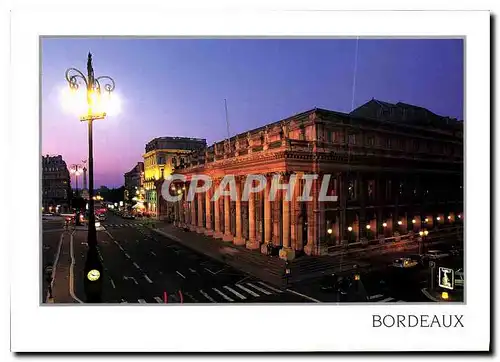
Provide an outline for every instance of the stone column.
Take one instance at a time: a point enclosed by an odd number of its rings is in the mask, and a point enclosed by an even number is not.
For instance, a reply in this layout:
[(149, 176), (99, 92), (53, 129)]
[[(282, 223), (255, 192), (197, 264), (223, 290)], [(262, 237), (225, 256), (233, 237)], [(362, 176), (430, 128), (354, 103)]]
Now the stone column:
[(196, 219), (196, 198), (194, 198), (193, 201), (190, 201), (191, 215), (190, 223), (189, 227), (191, 231), (196, 231), (196, 224), (197, 226)]
[[(326, 217), (325, 204), (323, 201), (319, 201), (319, 197), (318, 196), (317, 207), (319, 212), (317, 213), (318, 221), (318, 236), (319, 240), (316, 240), (321, 244), (326, 243), (327, 232), (326, 221)], [(318, 187), (321, 188), (322, 181), (323, 175), (318, 176)], [(319, 192), (318, 190), (318, 194), (319, 196)]]
[(206, 214), (205, 233), (207, 235), (213, 235), (213, 233), (211, 221), (211, 206), (212, 188), (211, 188), (205, 192), (205, 216)]
[(299, 186), (297, 181), (292, 192), (292, 199), (290, 202), (290, 245), (293, 250), (297, 250), (297, 227), (298, 229), (297, 220), (298, 206), (297, 202), (298, 192)]
[(317, 253), (316, 246), (317, 240), (317, 218), (316, 207), (318, 199), (318, 191), (319, 193), (318, 184), (318, 180), (313, 180), (311, 192), (312, 197), (312, 201), (307, 202), (308, 212), (307, 210), (308, 218), (308, 237), (307, 243), (304, 248), (304, 252), (308, 255), (312, 255)]
[(271, 181), (267, 178), (266, 186), (264, 190), (264, 242), (261, 248), (261, 253), (267, 253), (267, 244), (272, 242), (271, 237), (271, 202), (269, 196), (270, 191), (271, 187)]
[(253, 193), (249, 195), (248, 206), (249, 204), (249, 213), (248, 211), (249, 217), (249, 239), (247, 243), (246, 242), (246, 247), (249, 249), (257, 249), (259, 248), (259, 244), (257, 240), (256, 239), (256, 226), (255, 203), (255, 193), (254, 195)]
[(233, 235), (231, 234), (230, 221), (230, 197), (231, 196), (228, 195), (224, 196), (224, 230), (223, 241), (233, 241)]
[(174, 203), (173, 201), (174, 218), (174, 222), (173, 220), (174, 226), (179, 226), (180, 224), (180, 214), (179, 216), (180, 208), (180, 201), (175, 201)]
[[(214, 238), (218, 238), (219, 240), (223, 236), (221, 228), (220, 211), (220, 203), (221, 201), (220, 196), (218, 199), (213, 201), (214, 203), (214, 235), (213, 233)], [(215, 188), (219, 187), (218, 186), (218, 185), (214, 187)]]
[(347, 201), (347, 180), (346, 173), (340, 173), (338, 177), (339, 191), (339, 205), (340, 209), (339, 220), (339, 239), (341, 243), (345, 240), (347, 240), (347, 217), (346, 213)]
[(281, 217), (280, 210), (281, 196), (282, 190), (278, 189), (276, 192), (276, 195), (273, 202), (273, 230), (272, 241), (273, 245), (278, 246), (280, 243), (280, 225), (279, 221)]
[(203, 219), (203, 201), (204, 194), (198, 193), (196, 194), (198, 205), (198, 220), (196, 232), (199, 233), (204, 233), (205, 229), (204, 230)]
[[(245, 245), (246, 240), (242, 237), (242, 219), (241, 198), (242, 194), (241, 185), (241, 180), (237, 178), (236, 183), (236, 195), (235, 206), (236, 210), (235, 211), (236, 215), (235, 219), (236, 233), (233, 243), (236, 245)], [(254, 195), (249, 195), (252, 196)]]
[(179, 204), (179, 225), (180, 227), (184, 227), (185, 212), (184, 209), (184, 199), (183, 201), (184, 196), (183, 194), (183, 198), (180, 199)]
[(358, 230), (359, 239), (365, 238), (367, 233), (366, 232), (366, 179), (365, 181), (366, 176), (362, 173), (358, 173), (357, 176), (360, 205), (358, 224)]
[(282, 227), (283, 245), (279, 253), (279, 258), (286, 260), (290, 260), (294, 259), (295, 255), (294, 250), (290, 246), (290, 201), (287, 201), (285, 196), (286, 196), (284, 191), (282, 194), (282, 203), (283, 207), (282, 220)]

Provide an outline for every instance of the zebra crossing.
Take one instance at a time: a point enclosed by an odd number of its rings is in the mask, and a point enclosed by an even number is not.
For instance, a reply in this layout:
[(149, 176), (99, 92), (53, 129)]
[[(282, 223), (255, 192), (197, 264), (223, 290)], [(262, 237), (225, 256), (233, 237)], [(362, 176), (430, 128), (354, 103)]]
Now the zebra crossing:
[[(228, 285), (213, 287), (208, 287), (197, 290), (184, 291), (179, 295), (172, 294), (167, 297), (167, 303), (199, 303), (242, 303), (251, 301), (257, 298), (284, 292), (261, 281), (252, 281), (254, 282), (238, 283), (232, 285)], [(144, 297), (140, 299), (126, 301), (122, 299), (121, 304), (165, 304), (164, 297), (155, 296), (150, 298)]]
[(107, 223), (102, 225), (110, 228), (114, 228), (131, 227), (138, 227), (142, 225), (138, 223), (124, 223), (118, 224), (119, 223), (114, 224), (114, 223), (109, 224)]
[(369, 302), (386, 303), (405, 303), (406, 301), (401, 300), (381, 294), (376, 294), (374, 295), (368, 296), (368, 300)]

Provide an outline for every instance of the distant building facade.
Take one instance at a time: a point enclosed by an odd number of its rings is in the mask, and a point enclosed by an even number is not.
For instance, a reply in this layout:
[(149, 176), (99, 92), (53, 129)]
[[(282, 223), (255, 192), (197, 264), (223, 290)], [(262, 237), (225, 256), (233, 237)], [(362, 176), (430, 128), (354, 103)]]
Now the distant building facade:
[[(402, 103), (393, 104), (372, 99), (349, 114), (323, 109), (313, 109), (241, 134), (189, 155), (183, 164), (176, 168), (175, 173), (185, 175), (188, 181), (195, 173), (209, 175), (216, 184), (205, 194), (198, 194), (191, 203), (183, 198), (173, 204), (175, 224), (252, 249), (265, 251), (268, 243), (281, 249), (280, 256), (291, 260), (296, 253), (322, 254), (325, 247), (361, 241), (382, 239), (447, 224), (459, 223), (463, 217), (463, 122), (447, 117), (439, 116), (424, 108)], [(214, 202), (210, 197), (224, 175), (236, 175), (240, 193), (247, 174), (265, 174), (269, 185), (272, 177), (278, 173), (285, 183), (290, 175), (318, 174), (319, 178), (312, 182), (312, 201), (298, 201), (296, 196), (302, 194), (305, 185), (304, 180), (298, 181), (292, 201), (286, 201), (281, 190), (274, 201), (269, 200), (265, 191), (256, 194), (247, 201), (231, 201), (227, 195)], [(324, 175), (330, 175), (326, 195), (339, 196), (336, 202), (319, 201), (318, 197)], [(190, 183), (177, 182), (172, 189), (185, 195)]]
[(124, 194), (124, 201), (130, 203), (134, 197), (142, 192), (143, 188), (144, 166), (144, 162), (138, 162), (133, 169), (128, 172), (124, 174), (124, 185), (125, 189)]
[(172, 158), (175, 156), (182, 158), (194, 150), (198, 150), (205, 149), (207, 144), (205, 139), (181, 137), (160, 137), (152, 140), (146, 144), (144, 158), (144, 178), (145, 202), (146, 212), (157, 219), (161, 218), (161, 211), (158, 207), (159, 203), (159, 197), (161, 193), (161, 184), (165, 177), (171, 174), (173, 169), (172, 164)]
[(61, 155), (55, 156), (48, 156), (42, 156), (41, 166), (42, 168), (42, 207), (45, 212), (67, 212), (70, 208), (71, 196), (72, 196), (70, 180), (70, 174), (65, 161), (63, 160)]

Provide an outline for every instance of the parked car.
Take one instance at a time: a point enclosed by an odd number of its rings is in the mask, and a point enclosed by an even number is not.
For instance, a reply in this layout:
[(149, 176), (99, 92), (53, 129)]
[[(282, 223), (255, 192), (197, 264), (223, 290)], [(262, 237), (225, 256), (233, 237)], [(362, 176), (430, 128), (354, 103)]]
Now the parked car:
[(328, 274), (330, 275), (325, 275), (321, 280), (320, 289), (324, 292), (334, 292), (336, 291), (337, 283), (337, 276), (334, 274)]
[(320, 289), (324, 292), (339, 293), (342, 295), (346, 295), (347, 291), (350, 287), (352, 282), (350, 277), (346, 277), (338, 276), (334, 274), (326, 275), (321, 279)]
[(391, 265), (393, 267), (406, 269), (407, 268), (411, 268), (416, 266), (420, 263), (419, 262), (410, 258), (397, 258), (399, 259), (395, 259)]
[(429, 250), (425, 255), (428, 260), (436, 260), (448, 257), (451, 254), (442, 251), (440, 250)]

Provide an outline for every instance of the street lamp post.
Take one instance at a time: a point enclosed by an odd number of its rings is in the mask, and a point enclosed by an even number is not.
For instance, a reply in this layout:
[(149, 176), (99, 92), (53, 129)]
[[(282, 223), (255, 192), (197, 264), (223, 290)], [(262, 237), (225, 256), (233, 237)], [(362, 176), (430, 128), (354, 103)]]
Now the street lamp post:
[(70, 173), (75, 175), (75, 191), (77, 197), (78, 195), (78, 176), (81, 174), (82, 166), (77, 164), (75, 164), (70, 167)]
[(77, 69), (73, 68), (67, 69), (65, 76), (71, 90), (76, 91), (79, 87), (79, 82), (83, 81), (86, 87), (86, 99), (88, 107), (87, 114), (79, 120), (88, 123), (88, 149), (89, 155), (88, 160), (89, 182), (89, 212), (88, 235), (88, 251), (84, 269), (84, 287), (88, 303), (98, 303), (102, 301), (101, 297), (102, 285), (102, 274), (103, 268), (98, 256), (96, 228), (95, 222), (94, 205), (93, 154), (93, 121), (99, 119), (105, 119), (106, 113), (104, 112), (96, 113), (96, 108), (101, 97), (102, 88), (100, 82), (105, 80), (104, 91), (111, 93), (115, 87), (115, 82), (111, 77), (107, 76), (94, 77), (94, 73), (92, 65), (92, 56), (89, 51), (87, 63), (87, 76)]
[(419, 254), (421, 255), (423, 251), (423, 249), (425, 238), (428, 234), (429, 233), (428, 230), (421, 230), (419, 233), (420, 236), (419, 241)]

